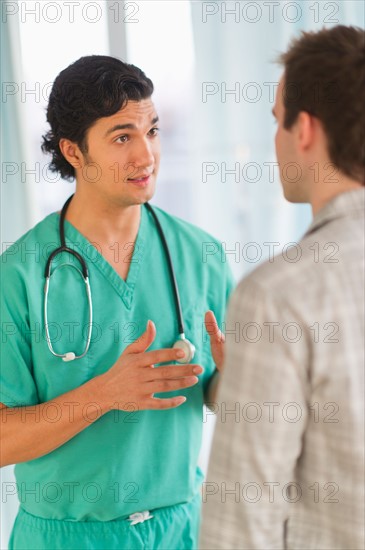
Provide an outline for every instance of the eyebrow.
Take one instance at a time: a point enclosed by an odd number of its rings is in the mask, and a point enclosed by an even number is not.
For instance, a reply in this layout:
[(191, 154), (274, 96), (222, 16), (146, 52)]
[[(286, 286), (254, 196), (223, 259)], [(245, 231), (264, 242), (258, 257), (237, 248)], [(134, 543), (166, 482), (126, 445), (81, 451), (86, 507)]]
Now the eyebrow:
[[(136, 130), (137, 128), (134, 124), (128, 123), (124, 124), (120, 124), (116, 125), (109, 129), (107, 131), (104, 136), (105, 137), (106, 137), (110, 134), (116, 131), (121, 130), (127, 129)], [(159, 117), (157, 116), (151, 120), (151, 125), (155, 124), (159, 121)]]

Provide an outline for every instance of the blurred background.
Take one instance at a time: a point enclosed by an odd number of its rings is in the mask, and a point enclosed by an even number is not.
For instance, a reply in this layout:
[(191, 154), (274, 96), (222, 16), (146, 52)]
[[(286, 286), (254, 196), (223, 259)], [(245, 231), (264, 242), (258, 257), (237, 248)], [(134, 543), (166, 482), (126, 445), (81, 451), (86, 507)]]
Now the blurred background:
[[(315, 30), (340, 24), (364, 26), (364, 1), (214, 1), (129, 1), (115, 0), (43, 1), (1, 1), (1, 80), (2, 90), (1, 113), (1, 239), (2, 251), (48, 214), (59, 209), (74, 189), (74, 184), (62, 180), (48, 170), (49, 158), (40, 151), (41, 137), (48, 129), (45, 112), (52, 83), (61, 70), (82, 56), (93, 54), (111, 55), (139, 66), (155, 84), (154, 99), (160, 118), (162, 158), (157, 191), (152, 202), (172, 213), (203, 228), (222, 241), (234, 274), (237, 280), (267, 258), (274, 247), (277, 253), (287, 244), (299, 240), (310, 222), (311, 214), (308, 205), (289, 205), (282, 196), (274, 149), (275, 124), (272, 114), (276, 87), (282, 71), (274, 60), (302, 30)], [(1, 469), (1, 548), (5, 549), (18, 506), (14, 486), (13, 466)], [(212, 416), (205, 414), (205, 433), (200, 465), (206, 470), (213, 423)]]

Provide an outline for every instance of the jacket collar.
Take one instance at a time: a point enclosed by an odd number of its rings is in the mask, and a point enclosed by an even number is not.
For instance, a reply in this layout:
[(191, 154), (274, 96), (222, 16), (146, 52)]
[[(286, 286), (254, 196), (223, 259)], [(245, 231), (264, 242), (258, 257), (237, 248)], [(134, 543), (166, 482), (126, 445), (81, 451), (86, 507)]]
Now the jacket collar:
[(315, 231), (327, 223), (335, 219), (345, 217), (363, 217), (365, 208), (365, 187), (342, 193), (338, 195), (327, 203), (324, 207), (320, 209), (314, 217), (312, 222), (304, 236), (306, 236)]

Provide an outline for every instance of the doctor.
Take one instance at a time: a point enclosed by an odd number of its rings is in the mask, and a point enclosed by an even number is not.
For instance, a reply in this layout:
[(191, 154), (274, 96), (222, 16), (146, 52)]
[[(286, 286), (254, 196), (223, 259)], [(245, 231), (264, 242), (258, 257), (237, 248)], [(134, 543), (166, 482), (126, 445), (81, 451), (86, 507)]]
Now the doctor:
[[(52, 154), (51, 169), (66, 179), (76, 179), (76, 192), (62, 213), (51, 213), (2, 255), (2, 285), (1, 410), (2, 418), (1, 465), (14, 464), (20, 505), (9, 545), (10, 549), (78, 549), (197, 548), (202, 474), (197, 464), (201, 441), (203, 401), (213, 401), (222, 360), (222, 338), (217, 325), (223, 321), (227, 300), (233, 286), (230, 272), (220, 253), (202, 261), (203, 243), (220, 244), (203, 231), (154, 207), (158, 222), (145, 204), (153, 197), (160, 160), (158, 116), (151, 98), (154, 86), (141, 70), (109, 56), (84, 56), (60, 73), (53, 86), (47, 113), (50, 130), (43, 138), (43, 150)], [(167, 242), (179, 293), (184, 330), (180, 326), (173, 279), (158, 223)], [(61, 251), (50, 262), (48, 292), (45, 302), (45, 272), (48, 258), (62, 243), (77, 254)], [(185, 338), (195, 346), (193, 360), (187, 349), (171, 348), (175, 342)]]

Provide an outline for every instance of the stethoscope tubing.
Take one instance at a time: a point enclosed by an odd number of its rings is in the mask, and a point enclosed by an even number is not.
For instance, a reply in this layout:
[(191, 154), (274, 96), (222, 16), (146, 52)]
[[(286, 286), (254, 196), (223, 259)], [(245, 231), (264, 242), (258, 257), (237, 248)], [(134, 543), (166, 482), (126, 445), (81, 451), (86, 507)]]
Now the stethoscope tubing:
[(160, 223), (156, 214), (154, 210), (151, 205), (147, 202), (145, 205), (148, 211), (152, 214), (163, 245), (168, 265), (174, 293), (176, 312), (178, 324), (178, 329), (179, 335), (184, 335), (184, 327), (181, 304), (176, 278), (173, 266), (171, 257), (165, 236)]
[[(60, 357), (65, 361), (69, 361), (75, 359), (79, 359), (85, 356), (89, 349), (91, 341), (93, 313), (91, 290), (89, 279), (89, 274), (87, 265), (81, 254), (66, 245), (64, 221), (67, 209), (74, 195), (71, 195), (65, 203), (61, 211), (59, 223), (59, 231), (61, 246), (54, 250), (50, 255), (46, 263), (44, 275), (45, 277), (44, 296), (44, 308), (45, 330), (46, 339), (49, 349), (54, 356)], [(89, 325), (85, 349), (82, 354), (76, 356), (74, 352), (68, 352), (65, 354), (59, 354), (54, 351), (49, 333), (48, 320), (48, 297), (51, 275), (52, 277), (51, 269), (53, 261), (57, 255), (64, 252), (73, 255), (80, 263), (82, 271), (74, 266), (70, 265), (78, 270), (83, 278), (85, 285), (89, 308)], [(193, 358), (195, 351), (195, 347), (185, 338), (184, 327), (181, 304), (177, 282), (169, 249), (164, 233), (159, 220), (154, 210), (150, 204), (146, 201), (145, 205), (147, 209), (153, 217), (163, 246), (168, 265), (170, 277), (172, 284), (177, 318), (179, 338), (173, 347), (182, 347), (186, 353), (186, 357), (178, 361), (184, 363), (189, 361)], [(57, 266), (56, 269), (62, 266)]]

